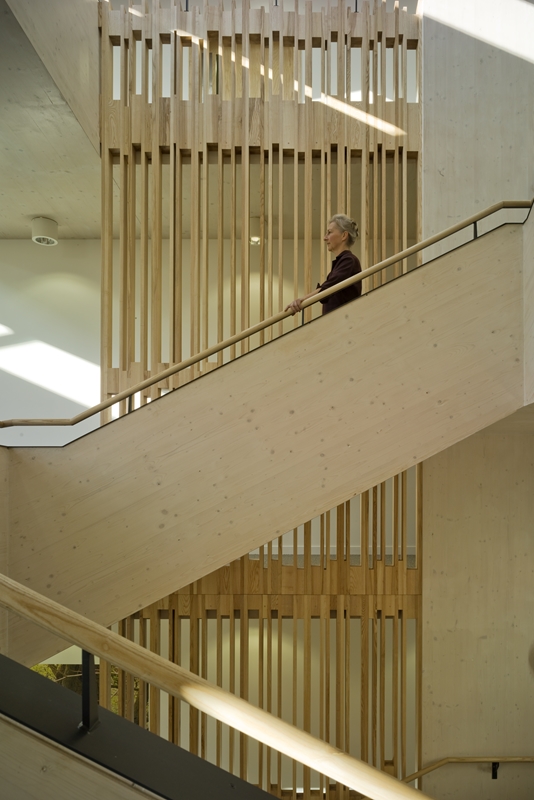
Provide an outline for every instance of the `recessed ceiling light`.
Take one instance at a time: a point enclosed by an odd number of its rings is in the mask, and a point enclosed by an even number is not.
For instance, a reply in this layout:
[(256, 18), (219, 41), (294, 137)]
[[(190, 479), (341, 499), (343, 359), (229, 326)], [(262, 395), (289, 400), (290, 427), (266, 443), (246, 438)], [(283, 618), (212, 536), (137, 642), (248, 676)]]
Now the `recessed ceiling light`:
[(249, 240), (250, 244), (256, 246), (260, 245), (261, 241), (260, 232), (260, 221), (259, 217), (250, 217), (249, 232)]

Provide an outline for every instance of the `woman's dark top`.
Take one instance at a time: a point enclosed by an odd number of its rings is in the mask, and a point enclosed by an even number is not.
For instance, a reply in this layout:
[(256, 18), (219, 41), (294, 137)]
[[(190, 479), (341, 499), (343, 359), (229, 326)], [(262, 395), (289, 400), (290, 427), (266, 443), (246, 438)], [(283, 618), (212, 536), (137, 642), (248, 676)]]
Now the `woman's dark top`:
[[(361, 266), (357, 257), (350, 250), (345, 250), (336, 257), (332, 263), (332, 268), (325, 281), (321, 284), (317, 284), (317, 288), (323, 291), (328, 289), (346, 279), (361, 272)], [(360, 281), (327, 297), (320, 301), (323, 305), (322, 314), (326, 314), (355, 299), (361, 295), (361, 281)]]

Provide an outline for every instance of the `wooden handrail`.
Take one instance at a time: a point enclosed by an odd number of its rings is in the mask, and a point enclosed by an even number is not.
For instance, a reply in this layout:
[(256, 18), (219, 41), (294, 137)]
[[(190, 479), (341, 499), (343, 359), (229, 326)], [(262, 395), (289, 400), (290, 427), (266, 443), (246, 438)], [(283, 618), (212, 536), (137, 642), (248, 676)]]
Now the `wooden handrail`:
[[(280, 312), (185, 360), (113, 396), (69, 419), (13, 419), (0, 421), (0, 428), (18, 426), (72, 426), (93, 416), (145, 389), (150, 387), (265, 329), (274, 325), (292, 314), (288, 312)], [(383, 260), (375, 265), (302, 302), (303, 309), (308, 307), (331, 295), (372, 275), (474, 224), (484, 218), (505, 208), (531, 208), (534, 201), (501, 201), (427, 239)]]
[(259, 708), (111, 631), (5, 576), (0, 573), (0, 604), (66, 640), (104, 659), (164, 691), (187, 702), (199, 710), (340, 783), (350, 787), (375, 800), (415, 800), (426, 796), (393, 777), (341, 751)]
[(503, 756), (480, 756), (471, 757), (447, 757), (432, 763), (426, 767), (402, 779), (403, 782), (410, 783), (417, 779), (422, 777), (427, 774), (450, 763), (534, 763), (534, 756), (517, 757)]

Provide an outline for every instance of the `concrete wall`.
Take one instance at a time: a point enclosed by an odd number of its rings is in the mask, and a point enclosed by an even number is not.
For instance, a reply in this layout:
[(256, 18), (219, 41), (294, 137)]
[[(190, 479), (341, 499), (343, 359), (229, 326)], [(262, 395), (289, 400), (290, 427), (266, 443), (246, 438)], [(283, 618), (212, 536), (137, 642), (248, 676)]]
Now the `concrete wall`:
[[(423, 527), (423, 765), (447, 756), (505, 756), (532, 755), (534, 747), (534, 526), (534, 411), (525, 409), (510, 418), (471, 437), (424, 463)], [(534, 783), (534, 765), (501, 765), (498, 781), (491, 781), (491, 765), (449, 765), (424, 778), (423, 790), (439, 800), (480, 798), (530, 800)]]
[(524, 286), (523, 306), (524, 310), (524, 378), (525, 387), (524, 398), (525, 405), (534, 403), (534, 213), (531, 213), (523, 229), (523, 258), (524, 266), (523, 270)]
[(534, 121), (534, 51), (531, 44), (534, 30), (534, 5), (520, 0), (422, 0), (419, 5), (423, 15), (423, 186), (422, 190), (423, 236), (429, 236), (503, 199), (528, 199), (534, 197), (534, 140), (532, 136)]
[[(450, 755), (528, 755), (533, 753), (534, 655), (534, 422), (533, 410), (525, 409), (513, 417), (466, 440), (427, 461), (424, 466), (424, 539), (423, 742), (422, 765)], [(423, 15), (423, 63), (422, 68), (423, 126), (422, 228), (425, 238), (503, 199), (528, 199), (534, 197), (534, 57), (531, 44), (534, 27), (534, 5), (520, 0), (421, 0), (419, 10)], [(440, 798), (531, 798), (534, 781), (534, 765), (501, 766), (498, 781), (491, 781), (491, 766), (449, 765), (422, 780), (425, 793)], [(534, 227), (531, 219), (524, 228), (525, 403), (534, 402), (534, 321), (530, 297), (534, 289)], [(456, 236), (456, 243), (467, 240), (464, 234)]]
[[(30, 240), (3, 240), (0, 248), (0, 323), (14, 332), (0, 337), (0, 348), (38, 341), (98, 365), (100, 360), (100, 240), (63, 240), (54, 248), (39, 247)], [(0, 418), (72, 417), (91, 404), (82, 405), (57, 393), (0, 369)], [(13, 428), (0, 430), (0, 445), (11, 446), (40, 445), (61, 445), (92, 428), (91, 422), (79, 425), (82, 430), (67, 428)], [(98, 382), (95, 388), (98, 397)]]
[[(8, 568), (8, 527), (9, 521), (8, 492), (9, 486), (8, 481), (9, 451), (5, 448), (0, 446), (0, 573), (7, 574)], [(7, 653), (7, 612), (0, 606), (0, 653)]]

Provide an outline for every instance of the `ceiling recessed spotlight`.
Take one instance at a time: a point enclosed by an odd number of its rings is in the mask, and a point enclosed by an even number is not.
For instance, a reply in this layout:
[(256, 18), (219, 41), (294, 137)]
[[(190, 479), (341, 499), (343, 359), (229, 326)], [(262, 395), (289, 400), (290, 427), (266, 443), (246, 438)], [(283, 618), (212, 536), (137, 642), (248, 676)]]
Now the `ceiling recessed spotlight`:
[(260, 221), (259, 217), (250, 217), (249, 234), (249, 240), (250, 244), (256, 246), (260, 245), (261, 241), (260, 232)]
[(53, 246), (58, 244), (58, 223), (54, 220), (42, 217), (37, 217), (32, 220), (32, 241), (40, 245), (49, 246)]

